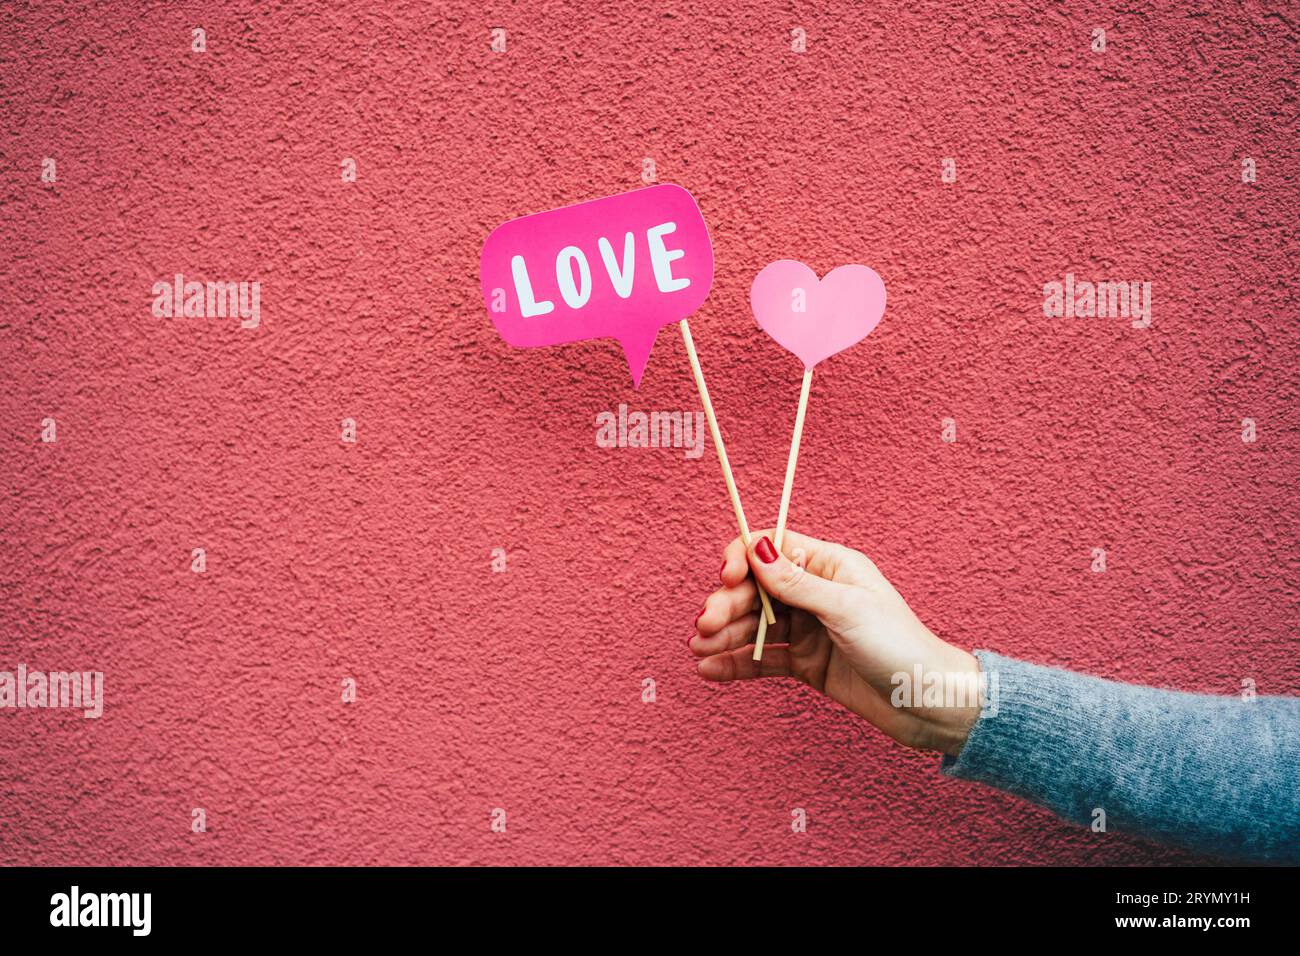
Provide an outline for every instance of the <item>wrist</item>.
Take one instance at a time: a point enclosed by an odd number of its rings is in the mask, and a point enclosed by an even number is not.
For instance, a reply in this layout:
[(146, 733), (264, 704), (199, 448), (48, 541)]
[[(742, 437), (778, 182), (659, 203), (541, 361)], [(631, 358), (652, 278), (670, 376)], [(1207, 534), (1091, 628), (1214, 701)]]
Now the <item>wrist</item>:
[(973, 655), (949, 645), (947, 649), (951, 652), (943, 671), (944, 689), (942, 703), (938, 706), (925, 708), (924, 718), (930, 731), (929, 747), (954, 758), (960, 753), (971, 731), (981, 714), (984, 703), (984, 690), (979, 662)]

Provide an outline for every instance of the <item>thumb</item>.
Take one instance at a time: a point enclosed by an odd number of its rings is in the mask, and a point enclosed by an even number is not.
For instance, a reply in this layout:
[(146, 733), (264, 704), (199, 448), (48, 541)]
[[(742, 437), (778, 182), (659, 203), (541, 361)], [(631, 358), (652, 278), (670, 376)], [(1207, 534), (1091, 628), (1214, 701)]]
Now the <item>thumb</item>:
[(846, 628), (853, 626), (854, 587), (822, 578), (793, 563), (784, 555), (778, 552), (771, 540), (765, 535), (754, 541), (749, 557), (749, 562), (757, 581), (775, 598), (790, 606), (806, 610), (831, 627)]

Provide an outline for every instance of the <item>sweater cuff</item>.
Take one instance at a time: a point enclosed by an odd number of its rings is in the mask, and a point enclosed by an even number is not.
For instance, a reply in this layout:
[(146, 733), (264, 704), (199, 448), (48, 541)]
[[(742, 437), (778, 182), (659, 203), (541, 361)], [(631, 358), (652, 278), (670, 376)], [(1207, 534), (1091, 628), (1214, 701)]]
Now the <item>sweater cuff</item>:
[[(1060, 793), (1062, 778), (1069, 775), (1071, 765), (1094, 747), (1092, 711), (1098, 702), (1079, 693), (1080, 676), (1063, 670), (1030, 664), (979, 649), (975, 653), (986, 681), (987, 702), (957, 757), (943, 756), (940, 770), (946, 776), (984, 783), (1040, 803), (1048, 793)], [(1057, 811), (1076, 819), (1087, 818), (1087, 807), (1062, 807)], [(1090, 684), (1102, 682), (1085, 678)]]
[(1089, 826), (1100, 809), (1116, 830), (1127, 830), (1217, 855), (1263, 861), (1300, 862), (1300, 793), (1294, 783), (1300, 776), (1300, 698), (1267, 697), (1250, 700), (1234, 696), (1195, 695), (1116, 682), (976, 651), (985, 685), (986, 703), (957, 758), (944, 757), (940, 769), (945, 776), (980, 782), (1046, 806), (1065, 819)]

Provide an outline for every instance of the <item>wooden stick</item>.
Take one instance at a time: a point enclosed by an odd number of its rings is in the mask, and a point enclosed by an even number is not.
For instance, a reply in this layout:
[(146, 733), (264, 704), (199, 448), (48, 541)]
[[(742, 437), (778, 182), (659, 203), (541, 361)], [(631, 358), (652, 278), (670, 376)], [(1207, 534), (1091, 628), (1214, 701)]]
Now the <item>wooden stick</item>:
[[(804, 373), (781, 499), (774, 543), (778, 553), (782, 547), (793, 483), (813, 372), (813, 368), (807, 368)], [(753, 659), (761, 660), (768, 623), (766, 618), (760, 617)]]
[[(715, 447), (743, 542), (748, 550), (751, 546), (751, 537), (738, 492), (725, 450), (717, 421), (705, 383), (702, 370), (686, 319), (681, 319), (680, 326), (684, 343), (710, 429), (713, 443)], [(768, 594), (758, 585), (758, 592), (763, 610), (761, 617), (771, 623), (776, 622)]]

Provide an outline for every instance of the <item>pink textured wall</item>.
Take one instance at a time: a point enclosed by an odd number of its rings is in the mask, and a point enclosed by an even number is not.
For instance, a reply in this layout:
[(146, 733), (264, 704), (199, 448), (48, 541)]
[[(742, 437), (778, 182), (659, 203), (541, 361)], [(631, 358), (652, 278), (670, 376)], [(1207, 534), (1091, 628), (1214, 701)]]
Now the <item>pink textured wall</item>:
[[(594, 418), (601, 410), (699, 408), (676, 330), (663, 330), (639, 392), (611, 341), (516, 352), (497, 337), (478, 298), (478, 252), (490, 228), (511, 217), (638, 187), (644, 158), (697, 197), (715, 241), (716, 285), (692, 323), (751, 521), (773, 523), (800, 368), (753, 325), (746, 295), (754, 273), (773, 258), (873, 265), (890, 289), (887, 317), (869, 341), (825, 365), (814, 386), (791, 526), (866, 549), (935, 631), (956, 643), (1131, 680), (1231, 695), (1250, 677), (1263, 693), (1300, 693), (1296, 552), (1297, 332), (1289, 245), (1297, 218), (1293, 11), (1283, 2), (1133, 9), (1096, 4), (877, 5), (717, 4), (365, 4), (291, 14), (286, 7), (7, 5), (0, 13), (4, 232), (0, 282), (0, 588), (0, 668), (103, 670), (106, 714), (96, 722), (59, 710), (0, 710), (0, 861), (7, 863), (1121, 863), (1190, 859), (1128, 837), (1087, 833), (1013, 798), (939, 777), (936, 758), (908, 752), (797, 684), (702, 685), (684, 643), (734, 528), (713, 451), (596, 448)], [(1153, 323), (1042, 317), (1042, 286), (1065, 276), (1152, 281)], [(198, 279), (260, 280), (262, 322), (153, 317), (151, 285), (179, 271)], [(808, 834), (790, 833), (793, 807), (808, 810)], [(340, 419), (357, 420), (357, 444), (340, 442)], [(342, 678), (358, 680), (357, 703), (340, 702)], [(507, 29), (507, 52), (490, 52), (491, 28)], [(492, 808), (508, 811), (507, 833), (490, 832)], [(1091, 573), (1092, 547), (1107, 549), (1107, 572)], [(206, 29), (207, 53), (191, 53), (191, 28)], [(790, 52), (793, 27), (807, 30), (807, 53)], [(208, 833), (190, 832), (194, 807), (207, 810)], [(190, 572), (194, 547), (207, 549), (207, 573)], [(942, 158), (956, 159), (957, 182), (940, 182)], [(357, 182), (341, 182), (342, 158), (356, 158)], [(939, 440), (944, 417), (956, 419), (958, 442)], [(57, 182), (39, 181), (44, 157), (56, 159)], [(44, 418), (57, 420), (57, 442), (39, 440)]]

